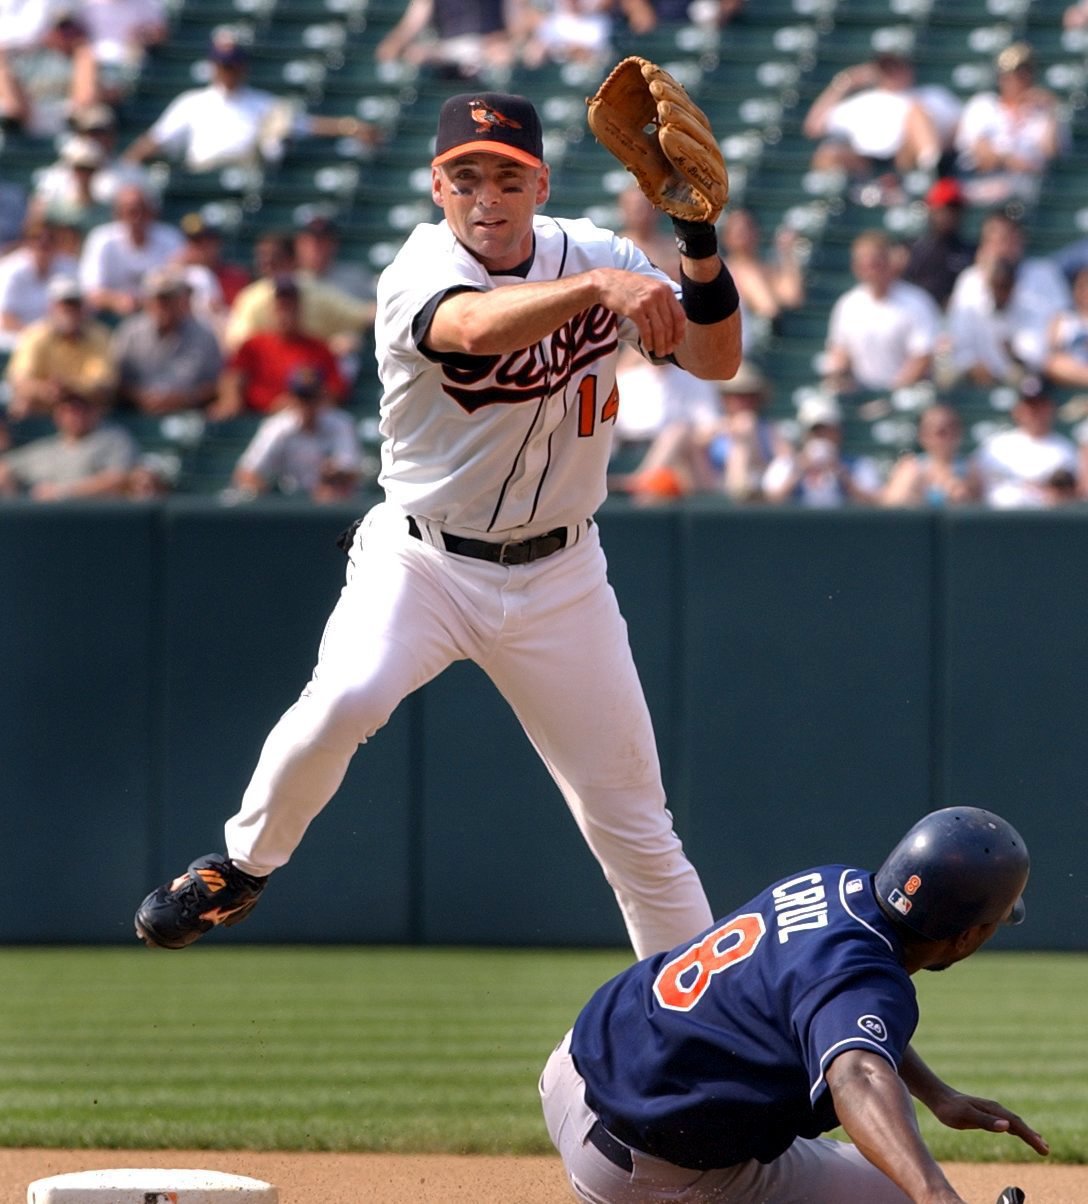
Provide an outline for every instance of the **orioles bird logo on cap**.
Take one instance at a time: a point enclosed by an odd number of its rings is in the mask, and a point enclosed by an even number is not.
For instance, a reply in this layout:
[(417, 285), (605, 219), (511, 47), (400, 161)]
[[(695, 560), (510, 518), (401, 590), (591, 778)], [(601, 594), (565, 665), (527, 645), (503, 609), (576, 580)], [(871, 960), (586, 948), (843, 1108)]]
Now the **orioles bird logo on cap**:
[(502, 127), (510, 129), (522, 129), (521, 123), (504, 115), (481, 100), (472, 100), (470, 104), (470, 114), (476, 126), (476, 133), (481, 134), (489, 133), (493, 127)]

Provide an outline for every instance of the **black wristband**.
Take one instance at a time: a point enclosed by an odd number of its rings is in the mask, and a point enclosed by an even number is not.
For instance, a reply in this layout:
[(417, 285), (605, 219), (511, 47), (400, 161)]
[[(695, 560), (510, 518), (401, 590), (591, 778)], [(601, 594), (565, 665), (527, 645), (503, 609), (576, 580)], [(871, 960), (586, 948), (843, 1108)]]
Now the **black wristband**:
[(737, 311), (740, 301), (734, 280), (725, 264), (721, 262), (721, 268), (717, 278), (708, 282), (696, 282), (687, 277), (682, 270), (680, 274), (681, 292), (681, 301), (686, 317), (695, 324), (702, 325), (714, 324), (727, 318)]
[(677, 246), (681, 254), (692, 259), (700, 259), (709, 258), (718, 254), (717, 234), (715, 228), (710, 222), (692, 221), (673, 217), (672, 222)]

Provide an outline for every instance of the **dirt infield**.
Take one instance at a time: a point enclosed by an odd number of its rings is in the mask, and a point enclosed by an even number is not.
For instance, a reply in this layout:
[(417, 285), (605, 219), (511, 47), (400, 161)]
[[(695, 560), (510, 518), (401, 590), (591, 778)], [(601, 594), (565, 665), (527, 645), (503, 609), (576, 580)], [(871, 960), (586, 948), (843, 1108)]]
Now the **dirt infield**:
[[(34, 1180), (73, 1171), (99, 1168), (166, 1167), (213, 1169), (251, 1176), (279, 1186), (281, 1204), (360, 1204), (366, 1200), (386, 1204), (571, 1204), (559, 1161), (553, 1157), (486, 1157), (476, 1156), (160, 1151), (134, 1151), (0, 1149), (0, 1204), (26, 1204), (27, 1185)], [(1031, 1165), (949, 1165), (947, 1169), (953, 1183), (972, 1204), (992, 1204), (1003, 1187), (1018, 1183), (1027, 1193), (1028, 1204), (1084, 1204), (1088, 1199), (1088, 1166), (1050, 1166), (1041, 1161)]]

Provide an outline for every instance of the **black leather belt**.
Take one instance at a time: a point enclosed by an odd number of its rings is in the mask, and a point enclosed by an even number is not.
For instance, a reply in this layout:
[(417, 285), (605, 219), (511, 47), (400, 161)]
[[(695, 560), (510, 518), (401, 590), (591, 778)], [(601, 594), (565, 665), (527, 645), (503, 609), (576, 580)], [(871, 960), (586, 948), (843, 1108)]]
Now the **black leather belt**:
[[(446, 550), (455, 554), (506, 565), (521, 565), (545, 558), (565, 547), (567, 543), (567, 527), (561, 527), (523, 541), (494, 542), (461, 537), (445, 532), (440, 533)], [(413, 538), (422, 539), (421, 531), (414, 517), (407, 516), (409, 533)]]
[(610, 1133), (598, 1119), (589, 1130), (586, 1140), (591, 1144), (614, 1165), (628, 1173), (633, 1172), (633, 1162), (630, 1148), (622, 1143)]

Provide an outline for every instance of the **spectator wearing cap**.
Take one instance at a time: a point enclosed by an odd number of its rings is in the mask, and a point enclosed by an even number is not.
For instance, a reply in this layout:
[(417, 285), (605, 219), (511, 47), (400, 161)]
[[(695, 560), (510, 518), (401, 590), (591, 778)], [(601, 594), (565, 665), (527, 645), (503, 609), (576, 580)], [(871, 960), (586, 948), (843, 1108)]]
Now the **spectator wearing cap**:
[[(69, 119), (69, 127), (74, 134), (88, 138), (102, 148), (103, 163), (96, 173), (93, 183), (93, 196), (97, 202), (112, 206), (118, 190), (126, 184), (135, 185), (150, 193), (155, 192), (155, 186), (147, 170), (138, 164), (125, 162), (119, 155), (117, 144), (117, 115), (114, 108), (104, 103), (93, 103), (72, 113)], [(47, 199), (63, 203), (67, 198), (60, 184), (52, 184), (53, 173), (60, 174), (63, 164), (58, 164), (39, 177), (36, 186), (37, 190), (47, 189)]]
[(85, 27), (69, 10), (57, 11), (40, 41), (15, 52), (0, 48), (0, 118), (18, 126), (29, 136), (41, 138), (54, 137), (63, 132), (70, 113), (99, 99), (97, 67)]
[(984, 502), (994, 508), (1042, 508), (1052, 504), (1055, 496), (1061, 496), (1061, 482), (1068, 473), (1076, 477), (1078, 466), (1077, 448), (1072, 441), (1055, 430), (1056, 404), (1044, 383), (1035, 377), (1026, 377), (1021, 385), (1018, 399), (1012, 411), (1013, 427), (991, 434), (975, 450), (974, 463), (982, 483)]
[(298, 284), (292, 275), (280, 275), (272, 283), (274, 329), (259, 331), (243, 341), (230, 358), (220, 384), (219, 398), (212, 412), (215, 419), (233, 418), (247, 412), (265, 414), (273, 412), (283, 405), (287, 383), (295, 369), (305, 367), (313, 368), (323, 379), (325, 392), (333, 402), (341, 403), (347, 394), (347, 385), (341, 374), (335, 357), (326, 342), (305, 333), (302, 322), (302, 298)]
[(210, 329), (191, 315), (188, 306), (189, 285), (181, 268), (175, 267), (153, 271), (145, 282), (143, 310), (123, 320), (113, 335), (112, 352), (118, 375), (118, 400), (144, 413), (158, 415), (204, 407), (215, 399), (223, 359), (217, 339)]
[(250, 273), (241, 265), (224, 259), (224, 239), (222, 227), (197, 211), (184, 216), (178, 224), (186, 241), (178, 255), (177, 262), (185, 267), (194, 266), (204, 268), (212, 274), (219, 286), (224, 305), (229, 309), (238, 295), (251, 281)]
[(775, 504), (790, 503), (813, 508), (831, 508), (849, 504), (872, 504), (877, 500), (881, 484), (876, 468), (869, 459), (845, 457), (842, 452), (842, 411), (835, 397), (813, 394), (802, 401), (798, 409), (798, 418), (801, 434), (798, 448), (784, 447), (769, 464), (763, 478), (762, 491), (764, 500)]
[(59, 251), (56, 227), (46, 221), (32, 217), (25, 228), (22, 245), (0, 258), (0, 349), (11, 351), (25, 327), (45, 317), (49, 306), (49, 284), (59, 277), (74, 277), (77, 266), (76, 259)]
[(157, 156), (180, 157), (191, 172), (213, 171), (229, 165), (249, 165), (282, 157), (284, 141), (290, 136), (351, 137), (368, 144), (377, 140), (377, 128), (354, 117), (309, 116), (296, 108), (295, 102), (247, 85), (249, 55), (244, 45), (230, 38), (217, 38), (209, 49), (213, 80), (205, 87), (183, 92), (172, 101), (149, 130), (135, 140), (125, 153), (126, 160), (138, 163)]
[(93, 401), (109, 404), (114, 396), (115, 376), (109, 352), (110, 335), (106, 327), (90, 319), (83, 304), (81, 287), (75, 278), (57, 277), (48, 284), (49, 307), (46, 317), (25, 329), (8, 364), (6, 378), (10, 391), (8, 415), (17, 421), (32, 415), (48, 414), (64, 390), (72, 390)]
[(243, 494), (259, 495), (273, 491), (288, 495), (305, 495), (318, 502), (346, 501), (357, 488), (362, 468), (362, 458), (352, 416), (330, 406), (321, 374), (311, 366), (294, 369), (287, 378), (283, 402), (276, 412), (263, 419), (234, 471), (232, 485)]
[(36, 439), (0, 456), (0, 496), (24, 494), (38, 501), (97, 498), (124, 495), (130, 471), (136, 463), (138, 450), (134, 440), (125, 430), (104, 422), (104, 409), (101, 402), (76, 390), (62, 388), (51, 412), (56, 434)]
[(981, 485), (975, 465), (961, 454), (964, 427), (955, 409), (945, 404), (935, 404), (922, 411), (918, 419), (917, 438), (920, 450), (906, 454), (898, 460), (881, 492), (880, 501), (882, 505), (892, 507), (942, 506), (963, 504), (979, 500)]
[(185, 241), (175, 226), (156, 220), (158, 208), (156, 200), (138, 187), (126, 185), (117, 194), (114, 208), (115, 220), (96, 227), (87, 236), (80, 262), (80, 279), (90, 303), (95, 309), (123, 317), (136, 311), (141, 304), (143, 280), (155, 269), (166, 266), (178, 255)]
[(836, 391), (895, 389), (929, 378), (942, 319), (937, 305), (926, 291), (894, 277), (889, 240), (882, 231), (868, 230), (855, 237), (851, 250), (851, 267), (858, 284), (837, 299), (831, 310), (823, 371), (827, 386)]
[(945, 177), (935, 181), (926, 193), (927, 223), (925, 231), (910, 245), (901, 279), (926, 290), (942, 310), (946, 307), (957, 277), (974, 261), (976, 247), (964, 239), (960, 232), (964, 211), (964, 198), (962, 188), (956, 179)]
[[(955, 284), (946, 310), (948, 331), (954, 346), (971, 346), (975, 340), (969, 331), (994, 312), (993, 278), (994, 266), (1001, 259), (1015, 266), (1015, 278), (1004, 317), (1012, 334), (1012, 345), (1017, 359), (1032, 373), (1040, 373), (1046, 356), (1050, 321), (1059, 313), (1072, 307), (1072, 299), (1068, 283), (1057, 265), (1049, 259), (1027, 256), (1025, 230), (1021, 223), (1006, 213), (996, 211), (986, 216), (981, 227), (979, 244), (974, 263), (962, 271)], [(958, 362), (962, 371), (965, 362), (962, 356)]]
[[(95, 105), (73, 118), (74, 131), (62, 138), (58, 160), (36, 175), (31, 203), (34, 213), (62, 214), (85, 229), (108, 220), (119, 189), (126, 184), (140, 186), (151, 192), (149, 180), (142, 167), (120, 163), (112, 149), (112, 124), (94, 124), (112, 122), (112, 111), (103, 105)], [(86, 121), (88, 128), (81, 128)]]
[(843, 171), (855, 179), (879, 179), (890, 190), (896, 186), (896, 175), (916, 169), (935, 172), (942, 154), (942, 137), (933, 115), (915, 92), (914, 64), (903, 55), (883, 52), (870, 61), (839, 71), (813, 102), (804, 119), (803, 132), (809, 139), (820, 140), (811, 160), (814, 171)]
[(359, 336), (373, 324), (375, 309), (374, 301), (358, 299), (300, 269), (296, 255), (294, 235), (270, 231), (260, 237), (255, 245), (255, 264), (259, 278), (240, 292), (231, 307), (223, 340), (228, 349), (235, 349), (254, 334), (273, 329), (276, 323), (273, 283), (277, 277), (287, 274), (292, 276), (300, 292), (303, 333), (328, 342), (338, 355), (353, 350)]
[(1001, 51), (996, 60), (997, 91), (981, 91), (966, 102), (956, 136), (959, 172), (964, 178), (965, 195), (972, 204), (998, 204), (1013, 198), (1031, 201), (1037, 196), (1040, 179), (1048, 164), (1060, 153), (1067, 141), (1055, 94), (1035, 83), (1036, 59), (1029, 44), (1017, 41)]
[(36, 184), (31, 201), (31, 212), (61, 220), (83, 232), (110, 219), (110, 205), (101, 199), (101, 190), (96, 188), (96, 179), (106, 163), (105, 151), (98, 142), (85, 135), (73, 134), (65, 137), (62, 143), (58, 162), (45, 170)]
[(339, 226), (332, 216), (318, 213), (307, 218), (295, 231), (294, 246), (297, 268), (311, 279), (348, 295), (360, 301), (373, 302), (376, 290), (376, 282), (372, 274), (360, 265), (341, 258), (341, 238)]

